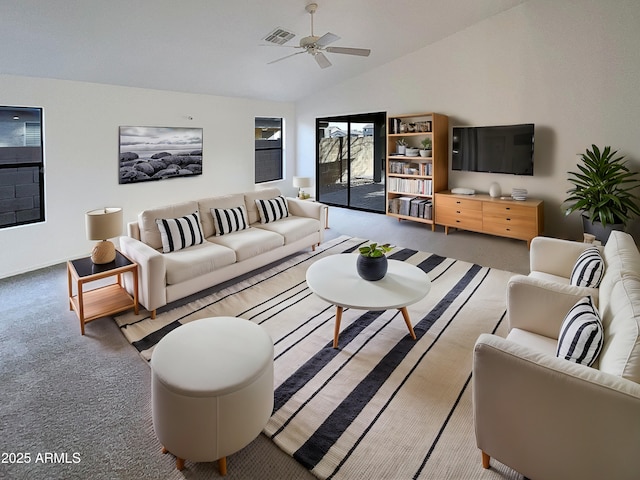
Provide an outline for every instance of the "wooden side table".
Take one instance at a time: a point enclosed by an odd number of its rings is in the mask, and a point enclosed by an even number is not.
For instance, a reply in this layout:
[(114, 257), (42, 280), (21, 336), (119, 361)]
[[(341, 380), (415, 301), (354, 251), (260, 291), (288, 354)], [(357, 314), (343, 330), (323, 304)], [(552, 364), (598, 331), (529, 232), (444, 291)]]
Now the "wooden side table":
[[(138, 315), (138, 265), (116, 250), (116, 259), (112, 262), (100, 265), (93, 263), (89, 257), (67, 261), (69, 301), (70, 309), (75, 311), (80, 321), (81, 335), (85, 334), (85, 323), (100, 318), (134, 308), (135, 314)], [(112, 276), (118, 277), (115, 283), (84, 291), (84, 284)], [(133, 275), (134, 287), (134, 294), (132, 297), (125, 289), (122, 280), (122, 275), (128, 272)], [(76, 292), (74, 295), (74, 283)]]

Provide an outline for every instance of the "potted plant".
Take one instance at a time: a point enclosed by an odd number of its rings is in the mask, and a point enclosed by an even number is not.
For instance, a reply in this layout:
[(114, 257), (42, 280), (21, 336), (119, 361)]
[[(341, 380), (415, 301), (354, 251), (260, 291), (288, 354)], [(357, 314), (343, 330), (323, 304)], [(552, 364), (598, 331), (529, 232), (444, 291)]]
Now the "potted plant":
[(420, 149), (420, 156), (425, 157), (430, 157), (432, 154), (432, 142), (431, 138), (428, 138), (428, 137), (421, 141), (422, 149)]
[(394, 248), (389, 244), (379, 245), (376, 243), (372, 243), (359, 248), (359, 254), (356, 265), (358, 274), (365, 280), (374, 281), (382, 279), (386, 275), (388, 264), (385, 254)]
[(406, 140), (407, 139), (401, 138), (397, 140), (397, 153), (400, 155), (404, 155), (406, 151), (406, 146), (407, 148), (408, 144)]
[(617, 151), (611, 151), (611, 147), (607, 146), (601, 151), (596, 145), (592, 145), (592, 150), (587, 149), (585, 154), (581, 154), (582, 163), (577, 164), (579, 172), (568, 172), (569, 180), (573, 185), (572, 189), (567, 190), (568, 196), (564, 202), (568, 204), (565, 210), (566, 216), (578, 210), (582, 213), (584, 231), (593, 235), (604, 244), (613, 229), (622, 230), (629, 219), (629, 214), (640, 215), (640, 209), (637, 203), (637, 198), (633, 191), (638, 185), (637, 172), (630, 171), (623, 156), (616, 157)]

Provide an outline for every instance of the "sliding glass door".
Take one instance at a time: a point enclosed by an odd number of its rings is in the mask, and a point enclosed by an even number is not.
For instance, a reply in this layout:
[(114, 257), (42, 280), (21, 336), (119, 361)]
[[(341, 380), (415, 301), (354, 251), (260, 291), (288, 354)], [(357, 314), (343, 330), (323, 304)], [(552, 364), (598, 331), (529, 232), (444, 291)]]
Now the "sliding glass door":
[(380, 113), (365, 114), (322, 118), (317, 119), (316, 172), (316, 188), (318, 200), (324, 203), (356, 209), (378, 212), (385, 212), (384, 162), (385, 158), (385, 113)]

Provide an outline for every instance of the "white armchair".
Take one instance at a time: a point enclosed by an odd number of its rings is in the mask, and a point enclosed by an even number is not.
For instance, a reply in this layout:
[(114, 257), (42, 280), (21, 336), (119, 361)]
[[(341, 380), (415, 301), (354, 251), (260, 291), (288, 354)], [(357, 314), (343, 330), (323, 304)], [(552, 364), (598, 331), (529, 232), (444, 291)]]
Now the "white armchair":
[[(481, 335), (475, 344), (473, 371), (473, 403), (477, 446), (482, 450), (482, 465), (489, 469), (491, 456), (531, 479), (638, 479), (640, 474), (640, 333), (640, 256), (631, 236), (615, 231), (613, 237), (602, 250), (606, 265), (605, 276), (598, 290), (573, 286), (561, 279), (569, 277), (574, 261), (584, 248), (584, 244), (554, 239), (534, 239), (531, 246), (532, 273), (528, 276), (516, 275), (510, 281), (507, 294), (509, 333), (506, 339), (487, 334)], [(558, 358), (555, 354), (561, 325), (567, 313), (576, 302), (586, 295), (592, 295), (599, 304), (599, 312), (604, 328), (604, 345), (597, 362), (590, 367)]]

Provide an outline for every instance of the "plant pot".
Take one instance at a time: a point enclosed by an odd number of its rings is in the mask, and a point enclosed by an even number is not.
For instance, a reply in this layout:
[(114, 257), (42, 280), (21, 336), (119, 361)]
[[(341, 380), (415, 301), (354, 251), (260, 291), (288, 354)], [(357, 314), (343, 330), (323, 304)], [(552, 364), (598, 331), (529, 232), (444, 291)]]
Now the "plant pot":
[(370, 281), (376, 281), (381, 279), (386, 275), (388, 267), (387, 256), (375, 257), (366, 257), (362, 255), (358, 255), (357, 263), (356, 265), (359, 276), (364, 279)]
[(400, 155), (405, 155), (406, 150), (406, 146), (398, 145), (397, 148), (397, 153)]
[(419, 152), (421, 157), (430, 157), (432, 152), (432, 150), (428, 149), (421, 149)]
[(600, 241), (604, 246), (610, 235), (611, 231), (615, 230), (624, 231), (624, 224), (619, 223), (617, 224), (609, 224), (605, 227), (603, 227), (602, 223), (598, 221), (592, 223), (588, 215), (582, 213), (582, 217), (583, 227), (584, 233), (588, 233), (594, 235), (596, 239)]

